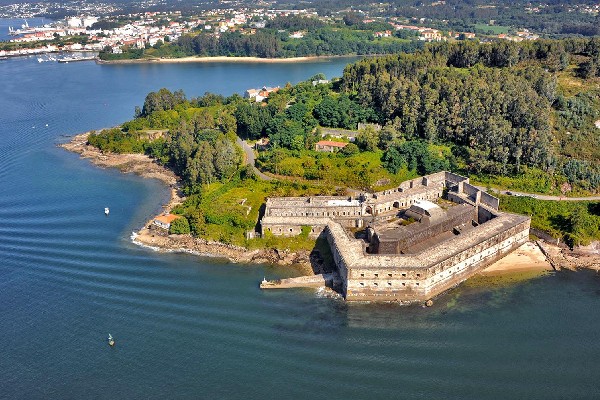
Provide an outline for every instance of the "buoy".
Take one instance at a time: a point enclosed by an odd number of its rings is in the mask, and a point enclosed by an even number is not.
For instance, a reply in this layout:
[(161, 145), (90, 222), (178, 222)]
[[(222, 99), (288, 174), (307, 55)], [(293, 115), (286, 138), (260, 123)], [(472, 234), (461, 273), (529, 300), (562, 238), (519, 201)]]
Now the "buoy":
[(430, 299), (426, 301), (425, 305), (428, 307), (429, 307), (433, 306), (433, 301)]

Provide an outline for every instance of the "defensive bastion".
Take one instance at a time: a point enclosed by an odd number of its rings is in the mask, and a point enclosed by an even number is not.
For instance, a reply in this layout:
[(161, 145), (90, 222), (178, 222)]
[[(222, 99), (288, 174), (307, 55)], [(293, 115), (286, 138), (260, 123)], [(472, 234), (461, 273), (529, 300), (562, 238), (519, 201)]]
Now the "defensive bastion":
[[(267, 198), (265, 212), (260, 222), (262, 235), (269, 231), (275, 235), (295, 236), (301, 233), (303, 225), (310, 227), (312, 236), (326, 235), (342, 282), (342, 293), (347, 300), (370, 301), (421, 301), (429, 299), (463, 281), (478, 271), (507, 254), (528, 240), (530, 223), (529, 217), (500, 212), (497, 198), (471, 185), (468, 178), (444, 171), (404, 182), (396, 188), (374, 193), (363, 193), (356, 197), (331, 196)], [(362, 237), (356, 238), (355, 231), (363, 231)]]

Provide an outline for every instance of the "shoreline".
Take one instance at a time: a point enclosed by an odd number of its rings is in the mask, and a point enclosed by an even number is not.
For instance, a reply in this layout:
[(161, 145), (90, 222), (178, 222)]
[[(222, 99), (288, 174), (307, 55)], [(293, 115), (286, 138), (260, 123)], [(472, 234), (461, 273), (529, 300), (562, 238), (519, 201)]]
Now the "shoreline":
[[(133, 232), (130, 238), (134, 244), (160, 252), (184, 252), (205, 257), (224, 258), (233, 263), (266, 264), (297, 267), (303, 274), (313, 274), (313, 268), (310, 257), (310, 251), (289, 252), (272, 249), (260, 249), (252, 250), (241, 247), (194, 237), (187, 235), (160, 235), (149, 229), (155, 217), (151, 217), (139, 230)], [(72, 136), (69, 141), (58, 145), (63, 149), (79, 154), (81, 158), (86, 159), (96, 166), (103, 168), (117, 168), (123, 173), (133, 173), (144, 178), (158, 179), (170, 188), (170, 197), (168, 203), (163, 206), (163, 213), (168, 213), (177, 205), (183, 202), (185, 198), (182, 193), (178, 177), (170, 170), (163, 166), (158, 164), (148, 156), (143, 154), (121, 154), (103, 153), (98, 149), (87, 144), (87, 138), (92, 131)]]
[(301, 57), (279, 58), (246, 57), (234, 56), (221, 56), (207, 57), (191, 56), (179, 58), (156, 58), (134, 59), (112, 60), (96, 60), (98, 64), (148, 64), (193, 63), (229, 62), (232, 63), (285, 63), (308, 62), (313, 62), (319, 60), (323, 60), (339, 58), (345, 58), (362, 57), (358, 55), (345, 55), (341, 56), (335, 55), (330, 56), (309, 56)]
[[(193, 237), (189, 235), (161, 235), (149, 228), (154, 218), (149, 219), (138, 231), (132, 233), (131, 240), (134, 244), (160, 252), (184, 252), (205, 257), (224, 258), (233, 263), (265, 264), (297, 267), (304, 275), (313, 275), (320, 272), (322, 265), (315, 265), (309, 251), (290, 252), (267, 248), (253, 250), (238, 246)], [(529, 241), (514, 251), (479, 272), (478, 276), (499, 276), (511, 273), (526, 272), (536, 272), (541, 274), (558, 269), (591, 269), (600, 272), (600, 256), (593, 253), (584, 255), (547, 243), (533, 242)], [(169, 187), (171, 192), (169, 202), (163, 206), (163, 213), (167, 213), (186, 199), (181, 192), (179, 179), (172, 171), (157, 163), (148, 156), (141, 154), (105, 154), (98, 149), (87, 144), (87, 138), (91, 131), (73, 136), (68, 142), (58, 145), (67, 150), (79, 154), (81, 158), (88, 159), (92, 164), (104, 168), (116, 168), (125, 173), (133, 173), (144, 178), (158, 179)]]

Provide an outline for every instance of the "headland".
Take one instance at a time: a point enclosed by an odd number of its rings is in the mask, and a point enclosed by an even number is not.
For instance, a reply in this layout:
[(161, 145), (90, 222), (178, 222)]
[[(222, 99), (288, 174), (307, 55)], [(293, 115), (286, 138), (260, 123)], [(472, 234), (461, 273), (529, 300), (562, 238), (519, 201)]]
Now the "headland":
[[(288, 265), (298, 266), (302, 272), (308, 275), (314, 274), (310, 252), (304, 251), (293, 252), (270, 249), (249, 250), (243, 247), (193, 237), (189, 235), (172, 235), (158, 234), (152, 226), (154, 218), (132, 236), (134, 243), (165, 252), (188, 252), (196, 255), (226, 258), (232, 262), (245, 263)], [(172, 171), (157, 163), (148, 156), (137, 154), (106, 154), (87, 143), (89, 132), (72, 137), (71, 141), (60, 146), (66, 149), (79, 154), (98, 166), (116, 168), (125, 173), (133, 173), (146, 178), (159, 179), (171, 188), (171, 196), (169, 203), (163, 206), (164, 214), (168, 214), (173, 207), (184, 200), (177, 177)], [(484, 263), (479, 263), (477, 268), (471, 268), (468, 274), (459, 274), (461, 278), (447, 281), (443, 288), (454, 286), (474, 273), (482, 273), (488, 275), (502, 274), (517, 271), (538, 271), (542, 273), (551, 269), (550, 265), (534, 244), (528, 241), (528, 235), (519, 230), (514, 232), (520, 238), (511, 241), (510, 245), (491, 257)], [(361, 204), (366, 217), (374, 221), (376, 216), (380, 224), (385, 224), (388, 219), (384, 212), (405, 207), (414, 204), (420, 199), (409, 199), (410, 193), (438, 198), (447, 187), (449, 182), (444, 179), (436, 179), (447, 173), (440, 173), (435, 176), (423, 178), (419, 181), (407, 182), (397, 190), (374, 194), (370, 201)], [(320, 221), (310, 234), (316, 236), (328, 230), (330, 244), (337, 246), (336, 241), (354, 241), (338, 222), (321, 220), (318, 216), (313, 216)], [(462, 183), (463, 201), (472, 203), (483, 196), (485, 202), (496, 206), (495, 198), (472, 187), (467, 182)], [(262, 229), (277, 229), (277, 217), (269, 218), (263, 217)], [(380, 245), (386, 241), (384, 233), (377, 234), (374, 229), (370, 240)], [(381, 256), (365, 252), (363, 257), (381, 257), (386, 260), (392, 260), (399, 255), (385, 254)], [(475, 210), (480, 206), (485, 209), (484, 215), (491, 217), (489, 204), (475, 204), (468, 206)], [(526, 217), (510, 216), (520, 220), (515, 222), (519, 226), (529, 221)], [(393, 196), (393, 192), (406, 198), (404, 206)], [(477, 211), (475, 216), (470, 211), (465, 214), (477, 220), (483, 211)], [(267, 199), (267, 210), (272, 209), (276, 199)], [(340, 219), (356, 223), (357, 219), (350, 216), (348, 210), (348, 215)], [(423, 210), (425, 216), (431, 220), (432, 210)], [(292, 234), (296, 229), (287, 220), (285, 232), (289, 232), (288, 225), (292, 227)], [(419, 300), (432, 297), (430, 293), (419, 296)], [(340, 265), (340, 254), (336, 253), (338, 258), (336, 262), (338, 269)], [(432, 182), (429, 190), (423, 183), (428, 183), (427, 179)], [(319, 200), (316, 196), (313, 200), (313, 205), (317, 204)], [(300, 229), (306, 223), (301, 221), (297, 228)], [(415, 243), (415, 249), (421, 251), (420, 245)], [(392, 242), (399, 243), (398, 238), (392, 238)], [(434, 235), (437, 239), (442, 240), (443, 232), (442, 236)], [(399, 272), (399, 279), (403, 278), (403, 272)], [(457, 183), (461, 179), (455, 178), (452, 182)], [(338, 236), (331, 234), (339, 230)], [(464, 184), (468, 185), (466, 194)], [(435, 194), (429, 193), (434, 188)], [(293, 201), (294, 198), (282, 201)], [(309, 197), (302, 201), (310, 201)], [(467, 230), (476, 228), (469, 226)], [(381, 231), (387, 231), (388, 226)], [(449, 212), (454, 216), (455, 211)], [(396, 262), (392, 261), (395, 269)], [(458, 177), (451, 173), (451, 177)], [(357, 271), (358, 277), (362, 273)], [(403, 286), (399, 280), (398, 285)], [(377, 201), (376, 196), (382, 201)], [(390, 200), (389, 206), (386, 200)], [(514, 253), (510, 252), (517, 249)]]
[[(163, 252), (186, 252), (207, 257), (224, 258), (234, 263), (270, 264), (279, 265), (294, 265), (301, 273), (308, 274), (313, 273), (309, 251), (300, 251), (292, 252), (284, 250), (270, 249), (260, 249), (250, 250), (243, 247), (193, 237), (189, 235), (166, 235), (152, 229), (154, 217), (143, 225), (139, 231), (133, 233), (132, 240), (135, 244)], [(183, 202), (185, 198), (182, 192), (178, 178), (171, 170), (157, 163), (147, 155), (139, 154), (127, 154), (105, 153), (87, 143), (87, 138), (93, 132), (87, 132), (73, 136), (68, 142), (59, 145), (64, 149), (78, 154), (100, 168), (115, 168), (124, 173), (132, 173), (144, 178), (157, 179), (169, 187), (170, 191), (170, 198), (168, 203), (163, 205), (163, 211), (160, 215), (169, 214), (173, 207)]]

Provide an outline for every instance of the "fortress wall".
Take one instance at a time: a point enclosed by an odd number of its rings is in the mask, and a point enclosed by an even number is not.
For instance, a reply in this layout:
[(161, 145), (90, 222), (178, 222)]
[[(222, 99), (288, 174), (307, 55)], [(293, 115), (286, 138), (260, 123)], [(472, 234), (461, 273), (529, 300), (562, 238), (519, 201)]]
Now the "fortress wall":
[(480, 190), (474, 186), (468, 183), (464, 183), (463, 186), (463, 193), (468, 196), (471, 200), (476, 201), (477, 197), (477, 193), (481, 191)]
[(428, 188), (425, 190), (421, 190), (417, 193), (405, 192), (398, 192), (397, 195), (391, 196), (386, 196), (387, 198), (380, 197), (380, 198), (376, 200), (376, 204), (373, 207), (373, 211), (377, 214), (393, 210), (398, 208), (409, 207), (417, 200), (435, 200), (442, 197), (443, 191), (443, 185), (436, 185)]
[(345, 260), (343, 256), (343, 250), (340, 248), (341, 244), (336, 241), (334, 236), (329, 227), (329, 223), (325, 231), (327, 240), (329, 244), (333, 259), (336, 266), (339, 274), (343, 283), (342, 292), (344, 296), (347, 291), (348, 277), (348, 268)]
[(444, 171), (445, 179), (447, 182), (447, 187), (452, 185), (448, 185), (448, 183), (455, 184), (459, 184), (457, 183), (462, 182), (469, 183), (469, 179), (468, 177), (464, 177), (460, 175), (452, 173), (453, 172)]
[(503, 257), (526, 242), (529, 236), (529, 227), (530, 221), (528, 220), (520, 224), (489, 238), (474, 249), (468, 249), (464, 251), (448, 260), (451, 266), (435, 274), (430, 275), (425, 285), (425, 297), (430, 298), (462, 282), (477, 272)]
[[(261, 234), (265, 235), (268, 231), (274, 235), (287, 236), (296, 236), (300, 234), (303, 226), (307, 226), (311, 227), (310, 237), (316, 237), (320, 235), (329, 221), (329, 218), (317, 217), (292, 217), (288, 218), (282, 217), (266, 217), (261, 222)], [(346, 218), (336, 218), (336, 222), (344, 228), (355, 228), (363, 226), (363, 220), (359, 218), (354, 218), (348, 217)]]
[(486, 192), (482, 191), (481, 194), (481, 203), (482, 203), (496, 210), (498, 210), (499, 206), (499, 200), (497, 197), (493, 196)]
[(441, 172), (440, 172), (424, 176), (423, 175), (422, 181), (422, 185), (426, 186), (430, 186), (439, 183), (445, 184), (446, 179), (446, 175), (444, 171), (443, 171)]
[(351, 206), (353, 205), (343, 206), (339, 205), (333, 206), (327, 205), (309, 206), (305, 204), (301, 206), (299, 205), (287, 207), (269, 206), (264, 214), (269, 216), (292, 217), (326, 217), (349, 216), (361, 216), (362, 212), (362, 208), (359, 206)]
[(419, 266), (412, 268), (397, 268), (363, 269), (359, 267), (350, 269), (346, 274), (348, 281), (344, 285), (347, 300), (364, 301), (421, 301), (426, 300), (460, 283), (488, 265), (501, 258), (528, 240), (530, 219), (487, 238), (476, 245), (456, 254), (436, 264), (427, 267)]
[(482, 224), (488, 221), (497, 216), (493, 211), (481, 205), (480, 204), (477, 208), (477, 223)]
[(465, 207), (464, 209), (451, 216), (433, 224), (420, 226), (421, 229), (411, 229), (412, 226), (419, 226), (417, 225), (412, 225), (406, 228), (401, 228), (403, 232), (399, 235), (386, 235), (385, 231), (380, 233), (376, 233), (374, 242), (378, 254), (399, 254), (417, 243), (421, 242), (445, 232), (452, 230), (456, 226), (469, 223), (475, 218), (475, 210), (470, 207)]
[(453, 192), (448, 192), (447, 195), (448, 200), (458, 204), (468, 204), (475, 205), (475, 203), (471, 201), (466, 198), (465, 197)]
[(301, 234), (303, 226), (311, 226), (311, 231), (308, 236), (316, 238), (324, 231), (325, 225), (323, 224), (319, 225), (315, 224), (308, 225), (292, 224), (268, 224), (265, 226), (261, 226), (261, 232), (263, 235), (267, 232), (271, 232), (273, 235), (280, 236), (297, 236)]

